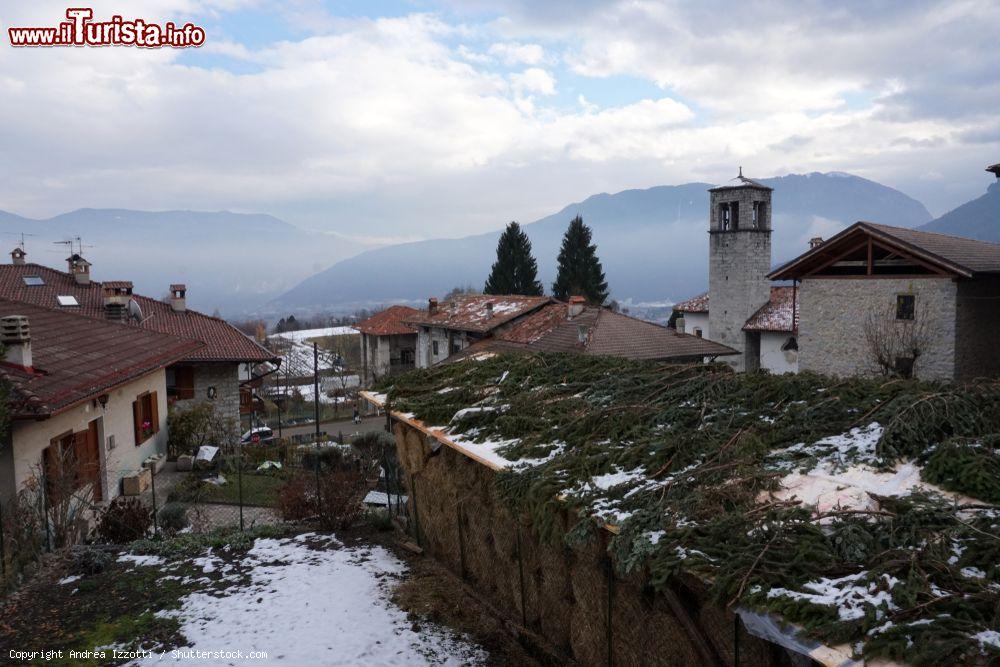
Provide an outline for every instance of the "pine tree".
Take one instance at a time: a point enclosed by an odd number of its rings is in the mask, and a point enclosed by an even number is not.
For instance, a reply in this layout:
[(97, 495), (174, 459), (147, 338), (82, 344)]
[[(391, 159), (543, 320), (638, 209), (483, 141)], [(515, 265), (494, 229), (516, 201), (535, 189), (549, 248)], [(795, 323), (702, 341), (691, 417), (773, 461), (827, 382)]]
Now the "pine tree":
[(531, 242), (517, 222), (511, 222), (500, 237), (497, 248), (497, 260), (492, 266), (491, 273), (485, 284), (484, 293), (497, 295), (508, 294), (539, 296), (543, 294), (543, 286), (537, 279), (537, 263), (531, 253)]
[(577, 216), (571, 221), (563, 239), (558, 258), (558, 270), (556, 280), (553, 284), (553, 295), (560, 300), (567, 300), (572, 296), (584, 296), (590, 304), (602, 305), (609, 296), (608, 287), (602, 267), (596, 253), (596, 245), (591, 243), (592, 235), (591, 229), (584, 224), (581, 217)]

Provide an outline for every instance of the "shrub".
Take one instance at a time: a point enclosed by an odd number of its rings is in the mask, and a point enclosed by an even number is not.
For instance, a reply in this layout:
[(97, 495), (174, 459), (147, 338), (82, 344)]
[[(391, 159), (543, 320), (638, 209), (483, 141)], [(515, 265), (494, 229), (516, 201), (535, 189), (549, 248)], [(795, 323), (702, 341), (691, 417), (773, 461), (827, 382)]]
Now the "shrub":
[(74, 574), (83, 575), (91, 575), (101, 573), (109, 566), (112, 561), (112, 557), (104, 549), (90, 545), (79, 545), (72, 548), (70, 552), (70, 564), (71, 570)]
[(315, 491), (316, 485), (315, 475), (310, 473), (300, 472), (285, 483), (279, 491), (278, 496), (277, 510), (282, 519), (288, 521), (300, 521), (316, 515)]
[(119, 496), (113, 500), (109, 506), (100, 516), (97, 527), (97, 535), (104, 542), (115, 544), (124, 544), (143, 537), (147, 534), (152, 523), (152, 511), (143, 504), (139, 499), (132, 497)]
[(187, 510), (186, 506), (180, 503), (169, 503), (160, 510), (158, 517), (159, 525), (161, 529), (169, 533), (175, 533), (188, 526)]
[(202, 445), (210, 445), (219, 446), (226, 450), (236, 445), (236, 436), (238, 432), (238, 426), (232, 419), (222, 417), (216, 410), (212, 403), (202, 403), (189, 408), (172, 409), (168, 416), (168, 457), (173, 458), (186, 454), (194, 455)]

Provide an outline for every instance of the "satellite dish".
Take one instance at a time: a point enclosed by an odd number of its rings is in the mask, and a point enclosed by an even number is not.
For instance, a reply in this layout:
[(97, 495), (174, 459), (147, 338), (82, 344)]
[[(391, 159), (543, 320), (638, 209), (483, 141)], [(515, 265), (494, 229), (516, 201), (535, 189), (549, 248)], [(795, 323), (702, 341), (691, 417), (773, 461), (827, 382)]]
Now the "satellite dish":
[(142, 321), (142, 311), (139, 305), (135, 299), (130, 299), (127, 306), (127, 310), (129, 317), (138, 321)]

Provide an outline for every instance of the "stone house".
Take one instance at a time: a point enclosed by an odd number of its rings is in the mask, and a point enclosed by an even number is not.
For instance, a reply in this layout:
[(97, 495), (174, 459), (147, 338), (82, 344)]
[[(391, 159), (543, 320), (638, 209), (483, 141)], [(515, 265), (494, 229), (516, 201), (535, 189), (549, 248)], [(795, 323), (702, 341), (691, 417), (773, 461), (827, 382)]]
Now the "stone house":
[(420, 315), (420, 310), (400, 305), (394, 305), (357, 324), (355, 328), (361, 333), (361, 356), (362, 360), (361, 381), (366, 386), (387, 375), (414, 369), (416, 365), (416, 356), (418, 333), (416, 328), (405, 321)]
[(813, 371), (837, 375), (883, 373), (934, 379), (956, 380), (1000, 375), (1000, 347), (997, 343), (1000, 315), (1000, 244), (866, 222), (858, 222), (827, 241), (812, 238), (809, 251), (771, 272), (771, 189), (741, 175), (728, 184), (710, 189), (710, 240), (709, 291), (675, 306), (677, 329), (736, 348), (743, 354), (725, 360), (738, 370), (782, 372)]
[(674, 310), (679, 316), (675, 322), (679, 331), (720, 343), (736, 350), (740, 353), (722, 359), (736, 370), (754, 370), (762, 368), (777, 373), (798, 371), (798, 321), (797, 294), (794, 287), (773, 286), (768, 275), (771, 267), (772, 189), (742, 175), (742, 169), (739, 176), (726, 184), (710, 189), (709, 236), (709, 291), (675, 305)]
[(203, 343), (136, 327), (128, 327), (63, 310), (46, 308), (0, 299), (0, 336), (6, 352), (0, 370), (9, 387), (7, 406), (10, 423), (0, 447), (0, 502), (6, 502), (31, 479), (63, 480), (57, 488), (104, 503), (121, 493), (121, 480), (140, 471), (146, 460), (166, 453), (167, 382), (165, 369), (204, 348)]
[(91, 264), (77, 254), (67, 257), (67, 272), (27, 262), (24, 251), (19, 248), (11, 253), (13, 263), (0, 265), (0, 298), (113, 322), (126, 326), (198, 341), (203, 345), (166, 367), (166, 394), (170, 405), (181, 408), (205, 402), (214, 403), (219, 414), (238, 425), (241, 415), (249, 412), (251, 404), (251, 379), (240, 373), (241, 364), (273, 368), (281, 360), (225, 321), (187, 308), (185, 284), (169, 285), (169, 299), (159, 300), (135, 294), (131, 281), (95, 281), (91, 279)]
[(539, 296), (473, 295), (461, 295), (440, 306), (436, 298), (429, 299), (428, 308), (403, 320), (417, 330), (416, 353), (416, 368), (427, 368), (465, 349), (477, 341), (490, 338), (510, 327), (522, 318), (553, 302), (552, 298)]
[(586, 305), (582, 297), (572, 297), (569, 303), (552, 302), (529, 314), (490, 337), (474, 343), (448, 360), (459, 359), (476, 354), (494, 352), (530, 353), (539, 352), (558, 352), (620, 357), (629, 359), (686, 362), (708, 360), (738, 354), (735, 350), (715, 342), (603, 308)]
[(772, 279), (794, 281), (798, 286), (800, 315), (799, 364), (802, 369), (837, 375), (886, 372), (926, 379), (955, 380), (1000, 376), (1000, 244), (860, 221), (769, 274)]

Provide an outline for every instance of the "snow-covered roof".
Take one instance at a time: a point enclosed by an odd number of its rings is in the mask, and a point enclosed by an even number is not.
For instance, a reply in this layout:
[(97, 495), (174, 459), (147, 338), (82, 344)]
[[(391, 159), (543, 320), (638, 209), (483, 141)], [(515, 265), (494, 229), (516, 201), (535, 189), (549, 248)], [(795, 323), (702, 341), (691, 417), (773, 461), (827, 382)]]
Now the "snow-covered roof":
[(746, 331), (779, 332), (797, 333), (799, 320), (798, 295), (798, 289), (793, 286), (771, 286), (770, 300), (749, 318), (743, 328)]

